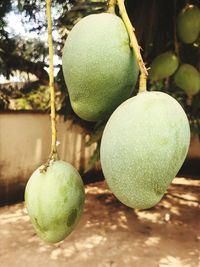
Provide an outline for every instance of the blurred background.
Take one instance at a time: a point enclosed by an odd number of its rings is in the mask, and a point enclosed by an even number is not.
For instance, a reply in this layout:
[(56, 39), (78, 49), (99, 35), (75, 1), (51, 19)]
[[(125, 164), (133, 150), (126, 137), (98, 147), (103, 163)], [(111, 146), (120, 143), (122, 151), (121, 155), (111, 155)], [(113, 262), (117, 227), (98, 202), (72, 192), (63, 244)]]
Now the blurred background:
[[(0, 267), (17, 266), (43, 266), (47, 263), (50, 267), (61, 266), (82, 267), (86, 266), (113, 267), (121, 266), (176, 267), (199, 267), (199, 220), (200, 136), (200, 91), (190, 94), (179, 87), (175, 81), (176, 72), (169, 77), (157, 80), (148, 79), (148, 90), (156, 90), (165, 92), (175, 97), (184, 109), (189, 119), (191, 131), (191, 143), (187, 158), (173, 183), (161, 202), (155, 207), (146, 211), (134, 211), (123, 205), (112, 195), (105, 184), (99, 160), (99, 147), (102, 134), (106, 121), (95, 123), (83, 121), (76, 116), (71, 107), (66, 86), (64, 82), (61, 63), (62, 49), (68, 33), (81, 18), (89, 14), (107, 11), (107, 0), (52, 0), (55, 78), (58, 137), (60, 144), (58, 148), (61, 159), (70, 162), (79, 170), (86, 186), (86, 203), (83, 217), (77, 229), (66, 241), (53, 245), (46, 244), (38, 239), (32, 228), (22, 201), (26, 182), (34, 170), (48, 159), (51, 143), (50, 122), (50, 96), (48, 86), (48, 58), (46, 9), (45, 0), (0, 0), (0, 207)], [(179, 60), (179, 64), (186, 63), (194, 66), (199, 74), (200, 68), (200, 36), (189, 45), (181, 41), (177, 33), (177, 16), (186, 5), (194, 5), (200, 8), (200, 0), (133, 0), (126, 0), (125, 2), (129, 16), (135, 28), (142, 55), (148, 68), (157, 56), (168, 51), (175, 53)], [(133, 95), (137, 93), (137, 85)]]

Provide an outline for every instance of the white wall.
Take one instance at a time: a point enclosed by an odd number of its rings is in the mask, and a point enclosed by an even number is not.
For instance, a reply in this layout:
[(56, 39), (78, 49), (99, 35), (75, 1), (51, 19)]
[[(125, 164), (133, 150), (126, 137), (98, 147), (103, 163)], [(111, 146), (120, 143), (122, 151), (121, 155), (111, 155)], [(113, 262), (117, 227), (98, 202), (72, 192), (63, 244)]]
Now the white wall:
[[(42, 164), (46, 162), (50, 152), (51, 141), (50, 122), (50, 114), (32, 113), (9, 112), (0, 114), (0, 203), (4, 202), (9, 202), (9, 196), (16, 200), (23, 190), (26, 182), (34, 170)], [(87, 148), (84, 146), (86, 138), (88, 138), (81, 127), (69, 121), (64, 123), (63, 117), (58, 117), (58, 139), (61, 143), (59, 147), (58, 147), (60, 158), (74, 165), (78, 170), (83, 169), (87, 166), (88, 159), (94, 150), (95, 146)], [(192, 140), (188, 156), (191, 158), (200, 158), (200, 143), (197, 136)]]
[[(11, 191), (19, 190), (24, 187), (24, 185), (31, 174), (35, 169), (43, 163), (45, 163), (49, 155), (51, 145), (50, 118), (49, 114), (31, 113), (9, 113), (0, 113), (0, 201)], [(64, 160), (71, 163), (78, 169), (86, 167), (88, 160), (94, 149), (94, 146), (87, 148), (84, 146), (85, 140), (87, 137), (82, 128), (70, 121), (64, 122), (63, 117), (59, 117), (57, 126), (58, 132), (58, 140), (61, 142), (58, 148), (60, 159)]]

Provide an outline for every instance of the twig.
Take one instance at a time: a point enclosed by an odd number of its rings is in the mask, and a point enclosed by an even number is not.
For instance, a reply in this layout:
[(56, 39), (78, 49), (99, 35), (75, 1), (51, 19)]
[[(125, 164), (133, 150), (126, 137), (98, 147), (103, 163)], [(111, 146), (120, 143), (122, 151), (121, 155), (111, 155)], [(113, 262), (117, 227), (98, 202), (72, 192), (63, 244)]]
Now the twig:
[(140, 72), (139, 88), (139, 92), (143, 92), (146, 91), (147, 85), (146, 87), (147, 81), (148, 72), (143, 61), (140, 51), (140, 47), (138, 44), (138, 42), (135, 34), (135, 30), (132, 25), (129, 18), (125, 7), (124, 0), (117, 0), (119, 8), (120, 14), (126, 27), (127, 31), (129, 35), (130, 41), (130, 46), (132, 47), (134, 52), (139, 66)]
[(174, 2), (174, 15), (173, 19), (174, 29), (174, 47), (176, 55), (179, 57), (179, 44), (177, 38), (177, 25), (176, 10), (176, 0)]
[(107, 12), (113, 14), (115, 14), (115, 8), (117, 1), (118, 0), (109, 0), (108, 4), (108, 8)]
[(52, 24), (51, 5), (51, 0), (46, 0), (46, 8), (48, 27), (48, 36), (49, 56), (49, 84), (51, 99), (51, 133), (52, 137), (51, 150), (48, 160), (42, 167), (40, 171), (42, 172), (46, 171), (46, 170), (51, 163), (51, 162), (56, 160), (58, 159), (57, 144), (57, 138), (56, 121), (56, 117), (55, 98), (54, 77), (54, 73), (53, 56), (54, 52), (53, 51), (53, 47), (52, 28)]

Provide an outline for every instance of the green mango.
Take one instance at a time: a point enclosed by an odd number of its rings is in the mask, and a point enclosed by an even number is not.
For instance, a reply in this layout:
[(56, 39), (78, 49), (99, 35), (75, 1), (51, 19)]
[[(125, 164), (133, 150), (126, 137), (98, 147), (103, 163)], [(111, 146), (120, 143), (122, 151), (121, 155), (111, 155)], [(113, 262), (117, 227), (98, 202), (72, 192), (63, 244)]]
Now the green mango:
[(196, 94), (200, 91), (200, 74), (197, 69), (193, 66), (189, 64), (182, 64), (179, 68), (174, 77), (175, 82), (177, 86), (184, 90), (188, 96), (192, 96)]
[(139, 93), (138, 95), (127, 100), (118, 107), (113, 113), (109, 119), (103, 133), (100, 150), (100, 156), (103, 173), (110, 189), (119, 200), (126, 205), (132, 208), (143, 209), (147, 209), (152, 207), (160, 201), (168, 187), (182, 165), (188, 151), (190, 139), (190, 130), (188, 120), (184, 111), (178, 102), (166, 93), (153, 91), (155, 92), (147, 92)]
[(169, 51), (170, 52), (166, 52), (159, 55), (154, 59), (150, 66), (149, 75), (149, 77), (151, 81), (155, 81), (160, 80), (166, 78), (170, 76), (175, 72), (178, 67), (179, 63), (179, 61), (177, 57), (173, 52)]
[(63, 51), (62, 62), (63, 72), (73, 110), (80, 117), (85, 120), (92, 121), (102, 120), (110, 115), (116, 107), (129, 97), (132, 92), (138, 77), (138, 65), (129, 44), (129, 37), (123, 22), (118, 16), (106, 13), (88, 15), (79, 21), (73, 28), (67, 37)]
[(76, 169), (71, 165), (63, 161), (55, 161), (49, 166), (45, 172), (40, 171), (41, 167), (34, 172), (27, 183), (25, 191), (25, 204), (33, 226), (36, 232), (41, 239), (47, 242), (54, 243), (61, 241), (70, 234), (78, 222), (82, 213), (84, 204), (84, 188), (82, 180)]
[(182, 10), (178, 16), (177, 21), (177, 33), (181, 41), (187, 44), (190, 44), (196, 41), (199, 35), (200, 31), (200, 9), (196, 6), (192, 5), (188, 5)]

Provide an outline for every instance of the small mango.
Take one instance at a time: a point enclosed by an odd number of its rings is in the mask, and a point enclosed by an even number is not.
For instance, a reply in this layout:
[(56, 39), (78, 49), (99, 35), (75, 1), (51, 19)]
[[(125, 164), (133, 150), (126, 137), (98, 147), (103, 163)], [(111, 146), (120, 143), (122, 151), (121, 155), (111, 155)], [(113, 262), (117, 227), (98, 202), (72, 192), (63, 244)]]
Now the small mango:
[(177, 21), (177, 33), (180, 39), (183, 43), (190, 44), (196, 41), (199, 35), (200, 31), (200, 10), (197, 6), (193, 5), (187, 5), (180, 13), (178, 16)]
[(177, 57), (173, 52), (169, 51), (168, 51), (157, 56), (152, 62), (150, 66), (149, 75), (150, 80), (153, 81), (157, 81), (168, 77), (172, 75), (176, 70), (178, 66), (179, 62), (178, 58)]
[(188, 96), (192, 96), (196, 94), (200, 91), (200, 74), (197, 69), (193, 66), (189, 64), (182, 64), (179, 68), (174, 77), (175, 82), (178, 87), (185, 91)]
[(25, 191), (25, 204), (32, 223), (35, 230), (39, 237), (46, 242), (55, 243), (61, 241), (70, 234), (77, 224), (83, 211), (84, 201), (84, 188), (82, 180), (76, 169), (68, 163), (59, 160), (54, 162), (48, 167), (46, 171), (41, 172), (41, 167), (34, 172), (28, 181)]

